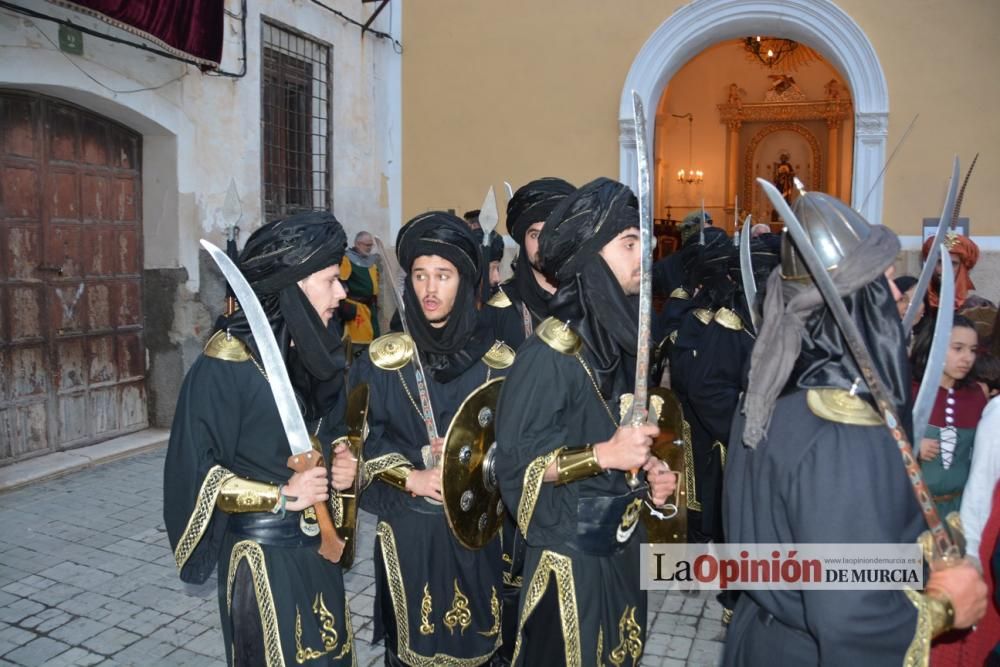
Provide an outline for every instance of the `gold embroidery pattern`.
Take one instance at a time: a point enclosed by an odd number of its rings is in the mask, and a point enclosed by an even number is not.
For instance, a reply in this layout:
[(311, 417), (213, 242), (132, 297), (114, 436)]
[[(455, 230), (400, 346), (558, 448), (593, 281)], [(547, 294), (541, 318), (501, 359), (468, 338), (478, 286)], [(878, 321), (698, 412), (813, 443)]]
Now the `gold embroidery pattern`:
[[(301, 615), (298, 606), (296, 606), (296, 625), (295, 630), (296, 650), (296, 662), (300, 664), (321, 657), (334, 651), (339, 643), (339, 636), (335, 628), (336, 618), (327, 608), (323, 599), (322, 593), (318, 593), (314, 599), (312, 610), (318, 617), (320, 624), (320, 635), (323, 642), (323, 650), (321, 651), (302, 646), (301, 639), (302, 632), (301, 623)], [(343, 657), (350, 649), (349, 645), (345, 644), (344, 649), (337, 658)]]
[(518, 625), (518, 631), (514, 649), (512, 664), (516, 664), (522, 639), (524, 626), (543, 596), (547, 588), (550, 574), (554, 575), (557, 593), (559, 600), (560, 615), (567, 667), (580, 667), (582, 659), (578, 611), (572, 568), (572, 560), (568, 557), (547, 550), (543, 550), (537, 567), (525, 592), (525, 599), (522, 613)]
[(932, 620), (928, 604), (923, 595), (911, 590), (905, 590), (906, 595), (917, 609), (918, 613), (915, 634), (904, 657), (903, 667), (927, 667), (929, 663), (933, 627)]
[(688, 493), (688, 498), (687, 505), (688, 509), (695, 511), (702, 511), (702, 506), (700, 502), (697, 498), (697, 493), (691, 431), (690, 424), (685, 420), (682, 427), (682, 435), (684, 442), (685, 476)]
[(503, 574), (503, 582), (505, 586), (521, 588), (523, 584), (523, 578), (520, 576), (512, 577), (510, 573), (505, 571)]
[(174, 555), (178, 570), (181, 570), (195, 548), (200, 541), (211, 519), (223, 483), (235, 475), (221, 466), (216, 465), (209, 470), (198, 493), (194, 508), (184, 531), (178, 542)]
[(246, 559), (251, 572), (258, 606), (260, 612), (264, 642), (266, 665), (270, 667), (284, 667), (285, 663), (281, 647), (276, 611), (268, 577), (266, 564), (263, 551), (259, 544), (250, 540), (243, 540), (234, 545), (230, 560), (227, 587), (227, 608), (231, 614), (233, 586), (238, 566), (241, 560)]
[(597, 644), (596, 663), (597, 667), (603, 667), (603, 626), (599, 630)]
[(435, 628), (434, 624), (430, 622), (430, 616), (432, 612), (432, 598), (429, 589), (429, 584), (425, 584), (424, 593), (421, 604), (421, 624), (419, 630), (423, 636), (430, 635), (434, 633)]
[(609, 653), (609, 660), (617, 667), (621, 667), (624, 663), (626, 657), (631, 657), (633, 667), (642, 655), (643, 643), (641, 639), (642, 629), (635, 619), (636, 606), (629, 607), (627, 606), (619, 622), (619, 632), (620, 642), (618, 646)]
[(491, 587), (492, 594), (490, 603), (492, 618), (493, 616), (493, 625), (490, 630), (485, 632), (481, 631), (477, 633), (486, 637), (491, 637), (495, 636), (499, 633), (501, 621), (501, 607), (495, 587)]
[(628, 532), (638, 520), (643, 504), (642, 499), (636, 498), (627, 506), (620, 520), (619, 529), (622, 532)]
[(563, 449), (561, 447), (533, 460), (525, 469), (522, 495), (518, 506), (517, 523), (523, 535), (527, 536), (530, 522), (540, 493), (545, 472), (551, 463), (556, 459)]
[(447, 611), (443, 618), (443, 622), (452, 634), (456, 626), (460, 626), (460, 635), (464, 635), (464, 631), (468, 628), (471, 623), (471, 612), (468, 607), (469, 601), (467, 597), (460, 591), (456, 578), (454, 581), (454, 588), (455, 594), (453, 600), (452, 608)]
[(413, 464), (401, 454), (397, 453), (389, 453), (364, 462), (364, 478), (365, 488), (369, 485), (376, 479), (377, 475), (389, 469), (401, 466), (412, 467)]
[(397, 626), (397, 650), (400, 660), (413, 667), (477, 667), (487, 661), (500, 645), (502, 639), (499, 635), (493, 650), (486, 655), (469, 658), (460, 658), (439, 654), (429, 657), (418, 654), (410, 648), (408, 609), (402, 575), (400, 568), (397, 548), (391, 527), (386, 522), (379, 522), (376, 531), (385, 565), (385, 570)]

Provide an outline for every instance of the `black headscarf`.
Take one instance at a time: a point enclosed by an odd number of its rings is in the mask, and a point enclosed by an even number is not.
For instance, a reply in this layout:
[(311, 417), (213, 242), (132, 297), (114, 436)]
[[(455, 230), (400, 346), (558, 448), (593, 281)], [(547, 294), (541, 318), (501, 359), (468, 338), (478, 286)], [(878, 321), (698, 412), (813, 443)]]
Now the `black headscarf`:
[[(342, 226), (330, 212), (307, 212), (263, 225), (250, 236), (239, 257), (238, 265), (258, 297), (286, 363), (291, 381), (306, 420), (312, 421), (325, 416), (342, 390), (345, 362), (340, 339), (330, 334), (297, 282), (314, 273), (341, 262), (346, 248), (346, 236)], [(225, 330), (248, 345), (256, 358), (260, 356), (244, 312), (241, 308), (228, 318), (221, 317), (216, 325), (216, 330)]]
[(569, 324), (583, 339), (585, 357), (595, 374), (600, 390), (606, 399), (612, 399), (633, 383), (638, 330), (638, 297), (626, 295), (608, 265), (599, 254), (600, 250), (622, 232), (640, 226), (636, 197), (627, 186), (606, 178), (598, 178), (565, 197), (549, 216), (540, 236), (540, 261), (543, 271), (559, 280), (559, 288), (549, 303), (549, 314)]
[(477, 288), (482, 278), (482, 253), (471, 230), (462, 220), (447, 212), (429, 212), (414, 218), (401, 228), (396, 240), (396, 252), (402, 269), (410, 274), (415, 258), (434, 254), (451, 262), (458, 270), (460, 283), (454, 304), (445, 326), (436, 329), (425, 317), (410, 280), (405, 281), (403, 298), (408, 329), (427, 365), (427, 369), (436, 381), (444, 383), (456, 378), (480, 359), (495, 341), (488, 322), (480, 317), (476, 305)]
[(571, 184), (559, 178), (547, 177), (529, 182), (518, 189), (507, 204), (507, 230), (518, 245), (523, 247), (527, 229), (535, 223), (544, 222), (562, 199), (576, 190)]
[(507, 225), (510, 235), (521, 248), (517, 258), (512, 280), (517, 295), (536, 319), (544, 319), (548, 313), (548, 304), (552, 295), (539, 285), (533, 272), (537, 267), (533, 267), (524, 248), (524, 243), (528, 228), (539, 222), (544, 222), (559, 203), (576, 189), (563, 179), (548, 177), (532, 181), (517, 190), (507, 205)]

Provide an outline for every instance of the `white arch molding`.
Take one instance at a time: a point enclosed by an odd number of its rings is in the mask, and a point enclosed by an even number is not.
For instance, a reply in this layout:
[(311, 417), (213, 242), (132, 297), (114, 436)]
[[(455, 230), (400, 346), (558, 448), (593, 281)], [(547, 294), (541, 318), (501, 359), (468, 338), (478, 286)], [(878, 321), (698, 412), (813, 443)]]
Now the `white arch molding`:
[[(850, 88), (855, 112), (852, 191), (852, 204), (869, 222), (880, 223), (883, 205), (883, 185), (881, 181), (871, 190), (885, 161), (889, 109), (887, 83), (873, 46), (855, 21), (830, 0), (693, 0), (664, 21), (647, 40), (633, 62), (625, 81), (619, 109), (620, 181), (636, 189), (637, 170), (631, 90), (639, 92), (646, 109), (655, 109), (668, 82), (687, 61), (708, 47), (721, 41), (755, 34), (776, 35), (804, 43), (818, 52), (844, 75)], [(647, 143), (653, 145), (655, 127), (649, 125)], [(860, 205), (871, 189), (863, 210)]]

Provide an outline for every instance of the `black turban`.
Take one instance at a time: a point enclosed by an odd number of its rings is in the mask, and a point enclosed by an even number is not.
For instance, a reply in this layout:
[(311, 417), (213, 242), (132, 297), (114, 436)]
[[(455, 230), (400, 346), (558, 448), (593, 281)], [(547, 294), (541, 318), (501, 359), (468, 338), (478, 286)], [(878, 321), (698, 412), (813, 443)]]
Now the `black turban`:
[(503, 237), (495, 231), (491, 231), (489, 240), (488, 257), (489, 262), (498, 262), (502, 260), (504, 251), (504, 244)]
[(545, 221), (560, 201), (576, 189), (570, 184), (559, 178), (547, 177), (532, 181), (518, 189), (507, 204), (507, 216), (506, 221), (508, 232), (519, 246), (523, 246), (527, 229), (533, 224)]
[(540, 262), (543, 270), (561, 282), (575, 276), (611, 240), (628, 228), (639, 228), (638, 200), (628, 187), (620, 183), (602, 177), (590, 182), (564, 198), (556, 207), (547, 220), (540, 238)]
[(408, 329), (420, 353), (426, 360), (429, 372), (439, 382), (447, 382), (455, 378), (480, 359), (494, 342), (491, 329), (476, 307), (476, 289), (482, 277), (483, 254), (471, 230), (462, 220), (447, 212), (429, 212), (416, 217), (401, 228), (396, 241), (396, 252), (403, 270), (410, 274), (414, 261), (421, 256), (435, 255), (450, 261), (459, 272), (460, 283), (453, 307), (444, 326), (436, 329), (425, 317), (410, 279), (405, 280), (403, 299)]
[[(240, 254), (238, 264), (257, 296), (270, 324), (283, 357), (305, 418), (310, 421), (325, 417), (332, 407), (344, 385), (343, 376), (345, 365), (340, 339), (330, 334), (298, 283), (312, 274), (341, 263), (346, 247), (346, 236), (342, 226), (329, 212), (307, 212), (263, 225), (252, 234)], [(227, 331), (247, 344), (257, 359), (261, 359), (244, 312), (242, 308), (228, 318), (221, 318), (216, 328)]]
[(596, 376), (602, 394), (608, 400), (633, 386), (638, 332), (638, 298), (634, 295), (626, 295), (610, 268), (599, 254), (600, 250), (622, 232), (639, 226), (637, 199), (627, 186), (606, 178), (598, 178), (575, 191), (560, 202), (546, 221), (540, 237), (540, 260), (543, 271), (558, 278), (559, 288), (549, 303), (549, 314), (568, 323), (583, 339), (585, 357)]
[(435, 211), (422, 214), (412, 219), (400, 229), (396, 241), (396, 252), (402, 269), (407, 272), (411, 270), (413, 261), (419, 256), (432, 255), (441, 256), (456, 266), (462, 277), (472, 281), (477, 281), (481, 271), (481, 254), (471, 229), (458, 216), (445, 212)]

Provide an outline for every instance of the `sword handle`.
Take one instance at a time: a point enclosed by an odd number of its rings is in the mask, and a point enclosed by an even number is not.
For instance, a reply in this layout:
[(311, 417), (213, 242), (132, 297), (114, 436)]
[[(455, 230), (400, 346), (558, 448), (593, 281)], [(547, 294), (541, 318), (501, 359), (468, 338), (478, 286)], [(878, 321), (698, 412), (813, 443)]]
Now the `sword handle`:
[[(317, 521), (320, 528), (321, 544), (319, 551), (320, 555), (334, 563), (339, 563), (345, 548), (345, 542), (338, 534), (330, 516), (328, 507), (325, 502), (320, 501), (313, 505), (317, 517)], [(314, 451), (301, 454), (293, 455), (287, 461), (287, 466), (295, 472), (304, 472), (315, 467), (323, 465), (323, 457), (319, 452)]]

